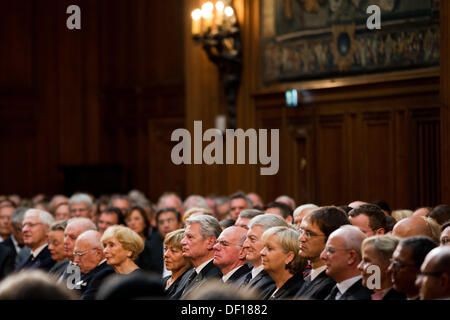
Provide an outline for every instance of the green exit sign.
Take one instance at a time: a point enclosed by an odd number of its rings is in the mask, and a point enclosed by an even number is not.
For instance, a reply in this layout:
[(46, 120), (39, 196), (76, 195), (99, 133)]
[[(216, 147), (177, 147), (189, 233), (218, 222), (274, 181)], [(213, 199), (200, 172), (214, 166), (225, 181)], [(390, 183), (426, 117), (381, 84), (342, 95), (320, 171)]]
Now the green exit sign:
[(298, 105), (298, 91), (294, 89), (290, 90), (287, 90), (285, 93), (286, 106), (289, 107), (297, 107)]

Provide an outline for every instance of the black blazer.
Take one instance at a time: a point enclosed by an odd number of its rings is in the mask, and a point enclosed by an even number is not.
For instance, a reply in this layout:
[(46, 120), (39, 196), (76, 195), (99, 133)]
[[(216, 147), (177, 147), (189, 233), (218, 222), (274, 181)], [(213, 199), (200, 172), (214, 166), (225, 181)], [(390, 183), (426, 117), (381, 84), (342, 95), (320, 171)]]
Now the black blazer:
[(322, 271), (312, 282), (309, 276), (306, 277), (304, 282), (300, 289), (294, 296), (294, 298), (308, 299), (317, 300), (324, 300), (330, 293), (332, 289), (336, 283), (333, 279), (327, 276), (325, 271)]
[(34, 260), (31, 260), (31, 252), (29, 258), (24, 260), (18, 267), (17, 270), (26, 269), (42, 269), (46, 271), (48, 271), (54, 266), (56, 262), (52, 259), (51, 254), (48, 248), (48, 244), (45, 247), (38, 255)]
[(248, 284), (249, 287), (254, 289), (258, 291), (260, 294), (262, 299), (266, 299), (265, 300), (269, 298), (271, 293), (276, 289), (276, 285), (274, 281), (270, 276), (265, 270), (263, 270), (255, 276)]
[(1, 246), (0, 244), (0, 280), (2, 279), (14, 271), (14, 254), (12, 249), (7, 246)]
[[(166, 295), (170, 297), (171, 296), (175, 294), (175, 293), (178, 289), (181, 282), (183, 278), (191, 269), (188, 269), (171, 284), (169, 288), (165, 289)], [(167, 282), (171, 276), (170, 275), (163, 278), (163, 282), (164, 288), (166, 288)]]
[(239, 283), (246, 274), (251, 271), (251, 269), (248, 264), (245, 264), (243, 265), (233, 273), (227, 281), (226, 283), (235, 283), (239, 284)]
[[(299, 272), (286, 281), (274, 295), (272, 296), (270, 296), (269, 300), (273, 300), (288, 299), (292, 298), (298, 291), (303, 284), (304, 283), (303, 274), (302, 272)], [(275, 291), (276, 290), (272, 290), (271, 295), (272, 295), (273, 291)]]
[(405, 294), (397, 291), (393, 288), (391, 288), (388, 292), (383, 298), (382, 300), (406, 300), (407, 298)]
[[(374, 292), (370, 290), (362, 285), (362, 280), (360, 279), (356, 282), (349, 288), (344, 293), (339, 299), (340, 300), (371, 300), (371, 295)], [(326, 300), (333, 300), (330, 293), (325, 299)], [(337, 286), (336, 286), (331, 290), (333, 291), (335, 287), (337, 290)]]
[(160, 275), (164, 274), (163, 273), (164, 264), (163, 255), (164, 255), (163, 248), (164, 239), (160, 235), (157, 231), (150, 236), (149, 240), (145, 241), (144, 251), (139, 255), (135, 262), (142, 270), (154, 272)]
[(109, 266), (105, 261), (92, 270), (86, 274), (81, 274), (81, 299), (86, 300), (94, 300), (97, 292), (104, 279), (108, 276), (115, 273), (112, 267)]
[[(201, 272), (195, 276), (192, 280), (189, 279), (195, 270), (194, 268), (187, 272), (185, 277), (180, 284), (180, 288), (174, 296), (179, 296), (179, 298), (183, 298), (187, 295), (189, 291), (200, 286), (205, 281), (212, 278), (221, 278), (223, 275), (221, 271), (218, 267), (213, 264), (213, 259), (201, 270)], [(178, 292), (181, 291), (181, 293)]]

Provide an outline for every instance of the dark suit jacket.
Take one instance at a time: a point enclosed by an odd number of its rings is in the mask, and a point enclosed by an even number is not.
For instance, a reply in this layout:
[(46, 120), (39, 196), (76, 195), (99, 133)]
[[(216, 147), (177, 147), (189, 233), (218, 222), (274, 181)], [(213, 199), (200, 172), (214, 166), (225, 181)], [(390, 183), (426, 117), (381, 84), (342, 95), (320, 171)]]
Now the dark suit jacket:
[(86, 300), (94, 300), (97, 292), (104, 279), (111, 274), (115, 273), (112, 267), (109, 266), (105, 261), (92, 270), (86, 274), (81, 274), (81, 299)]
[[(373, 292), (367, 288), (362, 285), (362, 280), (360, 279), (356, 282), (349, 288), (344, 293), (339, 299), (340, 300), (371, 300), (371, 294), (373, 294)], [(325, 299), (326, 300), (333, 300), (329, 294)]]
[(245, 264), (243, 265), (233, 273), (227, 281), (227, 283), (239, 283), (246, 274), (251, 271), (251, 269), (248, 264)]
[(252, 288), (257, 290), (260, 294), (262, 299), (267, 299), (269, 298), (271, 293), (276, 289), (276, 285), (274, 281), (270, 276), (265, 270), (263, 270), (247, 284), (249, 285), (248, 286)]
[(195, 272), (195, 269), (193, 267), (190, 271), (186, 272), (186, 277), (183, 278), (179, 285), (179, 289), (170, 299), (178, 299), (183, 298), (187, 295), (189, 291), (194, 289), (200, 286), (205, 281), (212, 278), (221, 278), (223, 275), (219, 268), (213, 264), (213, 260), (211, 260), (192, 281), (188, 281), (193, 272)]
[(0, 280), (7, 276), (9, 274), (14, 271), (14, 255), (13, 250), (8, 247), (9, 246), (0, 246)]
[(322, 271), (312, 282), (309, 276), (306, 277), (304, 282), (300, 289), (294, 296), (294, 298), (308, 299), (319, 300), (324, 300), (330, 293), (332, 289), (336, 283), (333, 279), (326, 275), (325, 271)]
[[(190, 273), (190, 269), (188, 270), (187, 270), (171, 284), (169, 288), (165, 289), (165, 290), (167, 296), (169, 296), (169, 297), (175, 294), (175, 293), (178, 289), (181, 282), (186, 273)], [(166, 287), (167, 282), (170, 277), (171, 276), (167, 276), (163, 278), (163, 282), (164, 288)]]
[(26, 269), (44, 269), (42, 270), (48, 271), (53, 267), (56, 262), (52, 259), (51, 254), (48, 248), (48, 244), (45, 247), (38, 255), (34, 260), (29, 259), (29, 258), (24, 260), (18, 267), (17, 270)]
[(393, 288), (391, 288), (388, 292), (383, 298), (382, 300), (406, 300), (407, 298), (405, 294), (397, 291)]
[(151, 271), (161, 275), (163, 274), (164, 263), (163, 256), (163, 246), (164, 240), (157, 231), (150, 236), (149, 240), (145, 241), (144, 251), (139, 255), (135, 262), (141, 269), (147, 271)]
[[(273, 300), (288, 299), (292, 298), (298, 291), (303, 284), (304, 281), (302, 272), (299, 272), (286, 281), (274, 295), (269, 298), (269, 300)], [(275, 290), (274, 290), (270, 293), (272, 294)]]
[(55, 276), (59, 279), (66, 271), (68, 264), (69, 266), (70, 260), (62, 260), (64, 261), (57, 262), (49, 271), (49, 273), (54, 275)]

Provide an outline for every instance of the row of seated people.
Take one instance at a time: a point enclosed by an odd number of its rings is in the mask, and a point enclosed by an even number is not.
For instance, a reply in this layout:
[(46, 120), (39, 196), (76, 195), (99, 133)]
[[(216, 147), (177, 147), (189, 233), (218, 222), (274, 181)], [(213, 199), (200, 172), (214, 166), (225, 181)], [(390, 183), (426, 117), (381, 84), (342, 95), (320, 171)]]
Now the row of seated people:
[[(413, 216), (400, 220), (387, 232), (387, 216), (379, 206), (368, 204), (360, 204), (349, 211), (334, 207), (311, 208), (294, 226), (280, 213), (248, 209), (240, 212), (233, 226), (225, 226), (207, 211), (198, 211), (188, 215), (187, 220), (183, 220), (180, 213), (174, 208), (159, 210), (157, 214), (158, 228), (151, 239), (158, 235), (163, 258), (163, 273), (157, 274), (162, 278), (163, 296), (172, 299), (193, 299), (209, 279), (218, 278), (223, 284), (232, 284), (238, 288), (251, 288), (259, 299), (388, 299), (431, 299), (448, 297), (448, 251), (446, 247), (450, 230), (447, 222), (442, 224), (442, 234), (436, 232), (437, 222), (431, 223), (429, 218)], [(135, 276), (148, 269), (139, 266), (139, 258), (144, 251), (147, 241), (129, 226), (110, 226), (100, 232), (92, 220), (85, 217), (76, 217), (66, 221), (54, 221), (54, 217), (47, 212), (37, 209), (29, 209), (23, 215), (22, 230), (24, 243), (32, 252), (16, 266), (15, 270), (42, 269), (48, 271), (59, 285), (66, 287), (83, 299), (95, 299), (104, 279), (113, 274)], [(11, 280), (5, 279), (0, 287), (8, 287)], [(62, 245), (62, 251), (57, 249), (56, 237)], [(441, 237), (442, 247), (436, 248), (438, 238)], [(177, 223), (170, 228), (166, 227), (172, 220)]]

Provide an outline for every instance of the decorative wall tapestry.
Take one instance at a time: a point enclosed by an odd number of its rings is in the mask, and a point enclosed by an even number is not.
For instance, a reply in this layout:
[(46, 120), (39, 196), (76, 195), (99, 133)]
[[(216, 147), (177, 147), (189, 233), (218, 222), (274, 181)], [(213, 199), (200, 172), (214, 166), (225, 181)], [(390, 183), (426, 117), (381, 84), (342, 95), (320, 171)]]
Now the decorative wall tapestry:
[[(430, 67), (439, 65), (440, 51), (439, 0), (261, 0), (261, 30), (262, 76), (265, 83), (284, 81), (293, 81), (309, 79), (316, 79), (376, 73), (390, 71)], [(370, 15), (365, 12), (369, 5), (377, 5), (381, 10), (381, 29), (368, 30), (366, 23)]]

